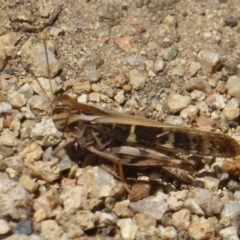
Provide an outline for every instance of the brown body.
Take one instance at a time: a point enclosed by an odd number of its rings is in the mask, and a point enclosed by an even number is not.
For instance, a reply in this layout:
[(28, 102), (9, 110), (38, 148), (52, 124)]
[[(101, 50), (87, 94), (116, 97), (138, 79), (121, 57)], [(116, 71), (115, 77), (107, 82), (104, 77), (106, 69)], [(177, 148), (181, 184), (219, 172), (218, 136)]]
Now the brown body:
[[(221, 134), (201, 131), (196, 129), (166, 124), (113, 111), (86, 104), (79, 103), (67, 95), (60, 95), (55, 98), (53, 102), (53, 110), (52, 117), (55, 125), (58, 130), (63, 132), (70, 133), (77, 138), (82, 131), (78, 126), (83, 126), (94, 131), (102, 134), (121, 143), (138, 146), (144, 146), (147, 148), (153, 148), (160, 151), (168, 151), (176, 153), (178, 152), (197, 155), (221, 157), (235, 157), (240, 155), (240, 150), (238, 142), (229, 136)], [(70, 124), (75, 124), (75, 128), (69, 129)]]

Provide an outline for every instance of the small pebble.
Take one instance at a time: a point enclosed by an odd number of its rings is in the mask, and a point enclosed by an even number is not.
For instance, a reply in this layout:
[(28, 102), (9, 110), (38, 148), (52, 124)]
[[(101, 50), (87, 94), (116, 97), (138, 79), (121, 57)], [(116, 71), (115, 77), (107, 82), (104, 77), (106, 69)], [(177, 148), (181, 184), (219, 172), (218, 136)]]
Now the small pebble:
[(239, 190), (235, 190), (234, 195), (234, 200), (239, 201), (240, 201), (240, 191)]
[(146, 78), (143, 74), (143, 73), (136, 69), (134, 69), (129, 71), (129, 79), (131, 84), (135, 90), (139, 90), (143, 88), (144, 88), (146, 82)]
[(52, 146), (56, 146), (61, 141), (62, 137), (62, 133), (57, 130), (53, 123), (51, 119), (47, 119), (49, 120), (42, 120), (42, 122), (36, 124), (31, 133), (33, 138), (36, 139), (37, 139), (38, 144), (41, 146), (47, 146), (45, 147)]
[(231, 98), (233, 99), (230, 99), (223, 110), (223, 113), (226, 119), (229, 120), (234, 120), (238, 118), (240, 114), (239, 105), (239, 101), (235, 98)]
[(180, 210), (176, 212), (172, 215), (172, 223), (175, 228), (179, 231), (184, 230), (188, 230), (189, 225), (190, 227), (191, 221), (191, 214), (190, 210), (186, 209), (181, 209), (183, 210)]
[(86, 80), (92, 82), (96, 82), (100, 80), (101, 76), (101, 75), (98, 71), (95, 65), (94, 64), (90, 64), (90, 63), (86, 65), (85, 64), (84, 71), (84, 75)]
[(89, 81), (86, 81), (82, 82), (77, 82), (72, 85), (72, 89), (77, 93), (81, 93), (82, 91), (87, 92), (89, 92), (91, 90), (91, 86)]
[(184, 109), (180, 112), (180, 116), (184, 119), (191, 118), (189, 119), (194, 119), (197, 115), (199, 111), (198, 107), (194, 105), (190, 105)]
[(43, 210), (45, 209), (40, 209), (36, 211), (35, 210), (34, 217), (33, 215), (34, 220), (38, 223), (42, 221), (47, 219), (48, 217), (47, 213)]
[(233, 27), (237, 25), (238, 23), (238, 19), (232, 16), (228, 16), (230, 17), (226, 17), (224, 20), (225, 25), (228, 26)]
[(2, 219), (0, 219), (0, 236), (3, 235), (8, 234), (9, 233), (11, 229), (7, 221), (6, 221)]
[(178, 233), (176, 229), (172, 226), (169, 226), (165, 227), (165, 228), (160, 225), (157, 229), (158, 229), (158, 235), (160, 238), (161, 239), (174, 239), (178, 237)]
[(64, 190), (60, 196), (60, 199), (63, 203), (65, 213), (66, 212), (70, 214), (70, 213), (74, 213), (83, 206), (84, 202), (86, 202), (88, 194), (87, 189), (83, 186), (72, 186), (74, 187), (64, 189)]
[(100, 93), (94, 92), (93, 92), (89, 94), (89, 101), (94, 102), (98, 102), (99, 104), (100, 100)]
[(16, 44), (21, 38), (19, 34), (15, 32), (10, 32), (1, 36), (0, 37), (0, 50), (1, 54), (0, 63), (0, 71), (2, 71), (6, 65), (9, 59), (13, 58), (15, 57), (17, 48), (15, 46)]
[(191, 212), (191, 213), (195, 214), (199, 216), (203, 216), (205, 215), (203, 211), (195, 199), (191, 198), (187, 198), (189, 199), (186, 199), (183, 203), (184, 208), (186, 208), (190, 210)]
[(52, 165), (54, 163), (50, 162), (36, 161), (38, 162), (34, 162), (31, 166), (30, 164), (29, 166), (36, 176), (37, 176), (44, 180), (49, 182), (53, 182), (58, 179), (59, 179), (60, 175), (60, 169), (57, 167), (53, 168)]
[(216, 195), (214, 195), (208, 190), (200, 188), (195, 188), (190, 192), (194, 194), (193, 197), (207, 216), (210, 217), (220, 213), (223, 207), (223, 204), (219, 197)]
[(199, 52), (198, 56), (199, 62), (201, 66), (202, 70), (208, 73), (210, 73), (214, 72), (219, 69), (220, 65), (221, 67), (221, 62), (219, 54), (216, 52), (215, 52), (208, 50), (203, 50)]
[(170, 110), (172, 113), (176, 113), (187, 107), (190, 103), (190, 97), (188, 96), (184, 96), (177, 94), (170, 94), (167, 100), (167, 105)]
[(9, 113), (11, 113), (12, 109), (12, 105), (10, 103), (6, 102), (1, 102), (0, 105), (0, 114)]
[(197, 90), (201, 91), (205, 93), (209, 93), (211, 90), (211, 88), (208, 82), (205, 80), (198, 78), (194, 77), (192, 78), (187, 82), (186, 89), (189, 91)]
[(123, 239), (134, 240), (138, 230), (138, 228), (135, 222), (130, 218), (124, 218), (126, 219), (122, 219), (118, 220), (117, 224), (120, 228), (121, 234)]
[(238, 190), (239, 188), (239, 183), (237, 181), (231, 180), (230, 180), (227, 185), (227, 189), (232, 192), (234, 192)]
[(237, 229), (235, 227), (231, 226), (220, 230), (219, 233), (219, 235), (223, 238), (221, 239), (237, 240), (239, 239)]
[(165, 65), (165, 64), (164, 60), (160, 57), (159, 57), (155, 60), (153, 68), (154, 73), (156, 73), (160, 72), (164, 69)]
[(207, 176), (207, 177), (204, 178), (204, 182), (205, 188), (209, 190), (209, 191), (213, 193), (217, 193), (219, 187), (220, 181), (219, 179)]
[(129, 56), (128, 56), (126, 60), (129, 64), (130, 65), (133, 67), (138, 69), (139, 70), (144, 70), (145, 68), (145, 64), (144, 62), (146, 61), (146, 57), (135, 55), (131, 55)]
[(109, 210), (113, 210), (112, 209), (114, 206), (116, 202), (116, 199), (112, 197), (107, 197), (104, 202), (104, 206)]
[(27, 219), (20, 221), (14, 229), (14, 234), (17, 234), (22, 235), (20, 234), (26, 235), (30, 235), (32, 232), (33, 231), (32, 226), (32, 221)]
[(167, 61), (171, 61), (172, 60), (176, 57), (178, 53), (177, 49), (173, 47), (168, 47), (170, 48), (166, 48), (162, 49), (161, 54), (162, 58)]
[(76, 221), (83, 230), (89, 230), (94, 228), (95, 224), (95, 219), (94, 215), (91, 211), (87, 210), (80, 210), (82, 211), (78, 211), (76, 215)]
[(32, 203), (31, 204), (31, 199), (29, 193), (18, 183), (14, 181), (7, 179), (1, 179), (0, 184), (0, 202), (5, 203), (1, 205), (0, 212), (0, 218), (4, 218), (4, 216), (8, 216), (16, 220), (26, 219), (28, 215), (29, 215), (32, 208), (30, 207)]
[(88, 101), (88, 94), (83, 94), (77, 98), (77, 101), (80, 103), (87, 103)]
[(168, 200), (167, 198), (167, 202), (168, 204), (170, 209), (174, 211), (180, 211), (178, 210), (182, 209), (183, 205), (183, 202), (178, 200), (175, 196), (169, 196)]
[(46, 220), (42, 222), (41, 223), (41, 230), (40, 235), (45, 238), (49, 240), (52, 240), (61, 239), (61, 237), (64, 231), (63, 231), (62, 227), (60, 227), (56, 221), (52, 220)]
[(108, 213), (101, 211), (96, 211), (95, 213), (95, 217), (94, 219), (97, 227), (101, 228), (108, 227), (115, 225), (116, 225), (119, 219), (118, 218), (114, 213)]
[(26, 99), (23, 94), (17, 92), (12, 90), (9, 90), (7, 93), (9, 103), (15, 108), (19, 109), (19, 108), (23, 107), (26, 103), (27, 100)]
[(240, 206), (239, 202), (235, 201), (231, 201), (231, 200), (229, 201), (225, 204), (224, 205), (222, 210), (220, 214), (221, 218), (226, 218), (230, 220), (235, 220), (239, 217), (240, 213)]
[(189, 69), (189, 73), (191, 77), (195, 76), (200, 69), (201, 69), (201, 65), (197, 62), (191, 62)]
[(131, 202), (129, 206), (132, 211), (135, 212), (140, 213), (147, 214), (153, 217), (157, 220), (160, 220), (168, 209), (168, 205), (164, 199), (160, 194), (159, 196), (153, 197), (149, 197), (142, 200), (140, 200), (136, 202)]
[(236, 76), (230, 76), (227, 81), (226, 87), (227, 87), (228, 94), (229, 94), (233, 97), (237, 97), (237, 99), (240, 95), (240, 77)]
[(143, 182), (139, 181), (141, 182), (137, 182), (133, 184), (131, 190), (131, 194), (129, 196), (129, 200), (132, 202), (134, 202), (142, 199), (149, 196), (150, 195), (151, 185), (150, 183), (146, 181), (147, 182)]
[(210, 239), (215, 236), (215, 225), (216, 225), (213, 219), (214, 218), (210, 218), (206, 219), (203, 217), (200, 218), (192, 222), (188, 229), (188, 233), (191, 239), (196, 240)]
[(156, 219), (155, 219), (151, 216), (147, 214), (145, 214), (138, 213), (134, 215), (133, 219), (136, 224), (138, 227), (139, 228), (150, 228), (151, 226), (156, 227), (157, 225)]
[(19, 181), (22, 186), (30, 192), (32, 193), (36, 191), (38, 187), (38, 184), (32, 180), (29, 176), (25, 175), (24, 175), (20, 177)]
[(122, 90), (118, 92), (114, 98), (115, 99), (117, 103), (122, 104), (126, 101), (126, 96), (125, 98), (124, 91)]
[(171, 75), (182, 77), (184, 76), (185, 71), (184, 67), (180, 66), (181, 67), (176, 67), (171, 69), (170, 74), (171, 72)]
[(214, 93), (210, 95), (209, 95), (206, 100), (207, 104), (211, 107), (215, 108), (216, 109), (224, 109), (226, 105), (226, 97), (222, 95), (221, 95), (218, 93)]
[(118, 47), (124, 51), (129, 52), (133, 47), (134, 41), (135, 43), (135, 38), (133, 37), (119, 37), (115, 39), (115, 43)]
[(183, 118), (180, 116), (168, 116), (168, 118), (167, 116), (165, 120), (166, 122), (167, 123), (173, 125), (179, 125), (179, 126), (183, 124)]
[(21, 55), (22, 59), (21, 60), (25, 67), (27, 69), (34, 74), (35, 77), (39, 77), (52, 78), (60, 71), (61, 67), (61, 63), (57, 60), (53, 43), (50, 41), (46, 42), (48, 58), (49, 62), (49, 71), (46, 70), (47, 62), (45, 47), (42, 40), (39, 39), (34, 37), (30, 37), (23, 45), (21, 49)]
[(225, 82), (221, 81), (220, 80), (217, 84), (216, 89), (216, 91), (222, 94), (226, 92), (227, 90), (227, 88)]
[(173, 28), (173, 29), (177, 27), (177, 20), (176, 16), (172, 15), (170, 15), (170, 14), (166, 16), (161, 23), (161, 25), (167, 28), (168, 29)]
[(17, 145), (18, 142), (15, 135), (12, 131), (8, 129), (4, 129), (2, 133), (1, 132), (0, 140), (0, 144), (3, 145), (8, 146), (12, 146), (12, 147)]

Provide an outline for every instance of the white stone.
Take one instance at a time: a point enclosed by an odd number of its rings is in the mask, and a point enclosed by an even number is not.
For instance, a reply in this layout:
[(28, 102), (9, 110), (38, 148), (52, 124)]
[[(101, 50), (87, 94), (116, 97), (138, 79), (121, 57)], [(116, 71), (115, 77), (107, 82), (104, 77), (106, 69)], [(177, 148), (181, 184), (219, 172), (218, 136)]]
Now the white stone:
[(226, 104), (226, 100), (224, 96), (219, 94), (217, 94), (215, 99), (216, 100), (212, 102), (211, 106), (221, 110), (221, 109), (225, 108)]
[(117, 103), (122, 104), (126, 101), (126, 96), (125, 98), (124, 91), (122, 90), (118, 92), (114, 98), (115, 99)]
[(94, 102), (98, 102), (99, 104), (100, 100), (100, 93), (94, 92), (93, 92), (89, 94), (89, 101)]
[(17, 144), (17, 140), (15, 135), (12, 131), (8, 129), (4, 129), (2, 133), (1, 132), (0, 140), (0, 144), (8, 146), (16, 146)]
[[(45, 51), (45, 47), (43, 41), (39, 39), (32, 37), (30, 37), (24, 44), (21, 49), (22, 61), (25, 67), (37, 77), (53, 78), (59, 71), (61, 68), (61, 66), (56, 57), (54, 52), (55, 52), (54, 46), (52, 42), (50, 41), (45, 41), (45, 44), (47, 48)], [(48, 58), (49, 66), (49, 72), (47, 69), (47, 60)], [(46, 55), (46, 50), (48, 55), (47, 57)]]
[(238, 236), (237, 229), (235, 227), (231, 226), (220, 230), (219, 233), (219, 234), (222, 238), (222, 240), (230, 240), (230, 239), (233, 240), (233, 238), (230, 237), (233, 237), (234, 237), (237, 239), (235, 240), (239, 239)]
[(227, 81), (226, 88), (227, 86), (228, 94), (229, 94), (234, 97), (239, 97), (240, 95), (240, 77), (236, 76), (230, 76)]
[(36, 176), (38, 176), (44, 180), (49, 181), (47, 182), (52, 182), (58, 179), (59, 179), (60, 175), (60, 169), (57, 167), (52, 167), (53, 162), (49, 162), (37, 161), (39, 162), (35, 162), (29, 166), (33, 171)]
[(198, 107), (194, 105), (190, 105), (184, 109), (180, 112), (180, 116), (184, 119), (190, 118), (188, 119), (194, 119), (197, 115), (199, 111)]
[(193, 90), (190, 95), (193, 100), (195, 100), (202, 101), (206, 99), (206, 93), (202, 92), (204, 91), (197, 90)]
[(38, 161), (41, 157), (43, 153), (42, 148), (35, 142), (33, 142), (33, 143), (25, 147), (19, 154), (20, 157), (24, 160), (25, 164), (25, 166), (29, 166), (29, 168), (34, 161)]
[(10, 32), (6, 34), (1, 36), (0, 37), (0, 71), (3, 70), (7, 63), (7, 60), (15, 57), (15, 56), (17, 52), (17, 47), (15, 47), (16, 44), (20, 39), (21, 38), (19, 34), (15, 32)]
[(122, 183), (116, 180), (115, 179), (112, 174), (98, 167), (86, 167), (80, 171), (77, 172), (76, 175), (78, 178), (78, 184), (81, 185), (85, 186), (88, 190), (89, 196), (92, 198), (104, 198), (121, 194), (125, 191), (124, 186)]
[(181, 208), (182, 210), (183, 202), (178, 200), (175, 196), (170, 196), (167, 200), (167, 202), (169, 206), (170, 209), (174, 211), (179, 211)]
[(2, 219), (0, 219), (0, 236), (3, 235), (7, 234), (11, 230), (9, 225), (8, 222)]
[(87, 103), (88, 101), (88, 95), (87, 94), (83, 94), (77, 98), (77, 102), (82, 103)]
[(121, 235), (123, 239), (134, 240), (137, 232), (138, 231), (138, 227), (137, 226), (133, 221), (131, 218), (125, 218), (127, 219), (122, 219), (118, 220), (117, 225), (118, 226), (120, 227)]
[(105, 228), (106, 227), (116, 225), (117, 221), (118, 221), (118, 217), (115, 214), (111, 213), (107, 213), (100, 211), (96, 211), (95, 214), (95, 220), (97, 224), (97, 227), (101, 228)]
[(200, 70), (201, 66), (198, 62), (191, 62), (189, 69), (189, 73), (191, 77), (195, 75), (196, 75), (196, 73)]
[(179, 126), (183, 124), (183, 118), (180, 116), (167, 116), (165, 120), (166, 122), (166, 123), (174, 125), (178, 125)]
[(58, 225), (58, 223), (54, 220), (46, 220), (41, 222), (41, 230), (40, 235), (45, 238), (49, 240), (52, 240), (61, 239), (61, 235), (62, 235), (64, 231), (63, 231), (62, 227)]
[(78, 211), (76, 215), (75, 220), (80, 226), (83, 230), (89, 230), (94, 228), (95, 226), (95, 217), (93, 213), (91, 211), (87, 210), (81, 210), (79, 211)]
[(227, 218), (231, 220), (237, 219), (237, 218), (240, 214), (240, 206), (239, 202), (235, 201), (228, 201), (224, 206), (220, 214), (221, 218)]
[(154, 73), (157, 73), (163, 70), (165, 66), (165, 64), (164, 60), (160, 57), (158, 57), (155, 61), (154, 63), (153, 70)]
[(7, 97), (9, 102), (13, 107), (18, 109), (24, 106), (25, 105), (27, 100), (26, 99), (22, 93), (18, 93), (18, 92), (11, 89), (7, 91)]
[(170, 110), (172, 113), (176, 113), (187, 107), (190, 103), (190, 99), (191, 100), (189, 96), (184, 96), (177, 94), (170, 94), (167, 100), (167, 105)]
[(176, 239), (178, 234), (176, 229), (172, 226), (168, 226), (164, 228), (164, 227), (160, 225), (157, 229), (158, 229), (158, 235), (160, 238), (161, 239), (165, 240), (170, 239), (168, 240), (172, 239)]
[(26, 189), (25, 189), (18, 183), (14, 181), (6, 179), (1, 179), (0, 184), (0, 202), (2, 203), (0, 207), (0, 218), (7, 216), (11, 217), (11, 219), (19, 220), (22, 219), (27, 218), (27, 216), (29, 216), (31, 209), (30, 204), (32, 204), (30, 201), (30, 196)]
[(62, 133), (58, 131), (57, 130), (53, 123), (54, 122), (50, 119), (46, 120), (42, 120), (39, 124), (38, 122), (34, 128), (33, 128), (31, 133), (33, 138), (35, 138), (40, 146), (54, 146), (58, 144), (61, 141), (62, 137)]
[(170, 72), (171, 74), (172, 75), (181, 77), (184, 76), (185, 70), (182, 66), (180, 66), (178, 67), (172, 68)]
[(218, 192), (218, 188), (220, 183), (220, 180), (216, 178), (210, 177), (205, 177), (204, 180), (205, 188), (209, 190), (209, 191), (213, 193), (217, 193)]
[(1, 102), (0, 105), (0, 114), (7, 113), (11, 113), (12, 111), (12, 105), (10, 103), (6, 102)]
[(196, 201), (196, 200), (192, 198), (190, 198), (186, 199), (183, 203), (183, 206), (191, 211), (192, 214), (195, 214), (199, 216), (204, 216), (205, 214), (199, 205)]
[(199, 52), (198, 56), (199, 62), (201, 66), (201, 67), (205, 72), (209, 73), (213, 72), (218, 69), (221, 65), (220, 57), (218, 53), (208, 50), (203, 50)]
[(143, 73), (136, 69), (133, 69), (129, 71), (129, 79), (131, 84), (135, 90), (139, 90), (143, 88), (145, 86), (146, 78), (143, 74)]
[(236, 98), (232, 98), (226, 105), (224, 109), (223, 108), (223, 113), (227, 120), (234, 120), (238, 118), (240, 114), (239, 107), (239, 102)]
[(72, 214), (76, 211), (81, 207), (82, 207), (85, 202), (86, 202), (88, 194), (86, 187), (82, 186), (74, 186), (70, 188), (64, 188), (60, 196), (60, 199), (63, 203), (64, 207), (64, 212), (69, 213), (67, 214)]
[(206, 219), (203, 217), (200, 218), (192, 222), (188, 229), (188, 233), (191, 239), (195, 240), (210, 239), (215, 236), (215, 231), (216, 225), (213, 219), (214, 218), (210, 218)]
[(172, 215), (172, 223), (175, 228), (179, 231), (183, 230), (187, 230), (190, 225), (191, 221), (191, 214), (190, 210), (187, 209), (183, 209), (176, 212)]

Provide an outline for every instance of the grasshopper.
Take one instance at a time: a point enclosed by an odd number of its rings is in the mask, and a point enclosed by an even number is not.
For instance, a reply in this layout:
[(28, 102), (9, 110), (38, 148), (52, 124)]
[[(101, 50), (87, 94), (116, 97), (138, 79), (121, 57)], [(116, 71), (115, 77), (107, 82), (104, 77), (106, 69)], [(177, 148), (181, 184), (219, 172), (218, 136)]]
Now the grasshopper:
[[(225, 158), (234, 157), (240, 155), (240, 150), (238, 142), (229, 136), (216, 133), (200, 131), (196, 129), (166, 124), (146, 119), (117, 112), (87, 104), (79, 103), (72, 98), (66, 95), (60, 95), (55, 97), (52, 103), (53, 108), (52, 113), (52, 118), (55, 125), (59, 131), (67, 133), (71, 135), (72, 141), (77, 141), (85, 137), (90, 137), (90, 139), (84, 143), (87, 150), (99, 156), (107, 159), (118, 165), (121, 178), (124, 181), (122, 165), (137, 166), (169, 167), (174, 168), (178, 168), (190, 171), (194, 170), (194, 161), (182, 161), (175, 153), (180, 153), (205, 156), (223, 157)], [(111, 140), (106, 146), (101, 147), (101, 136)], [(95, 134), (100, 136), (100, 137), (91, 137)], [(56, 148), (54, 155), (58, 150)], [(118, 148), (115, 143), (119, 144)], [(100, 142), (100, 144), (95, 143)]]
[[(221, 157), (226, 158), (240, 156), (240, 150), (238, 142), (229, 136), (216, 133), (200, 131), (196, 129), (166, 124), (106, 109), (88, 104), (80, 103), (67, 95), (57, 95), (51, 103), (51, 116), (56, 128), (68, 136), (68, 141), (62, 146), (57, 147), (53, 152), (53, 155), (57, 155), (58, 151), (68, 144), (75, 142), (79, 143), (81, 147), (86, 149), (90, 152), (99, 156), (107, 159), (118, 165), (120, 174), (123, 181), (124, 179), (122, 165), (139, 166), (169, 167), (192, 171), (194, 171), (194, 161), (184, 161), (177, 154), (185, 154), (205, 156)], [(47, 67), (47, 71), (49, 71), (48, 55), (46, 50)], [(60, 13), (57, 10), (53, 20)], [(45, 49), (46, 46), (43, 39)]]

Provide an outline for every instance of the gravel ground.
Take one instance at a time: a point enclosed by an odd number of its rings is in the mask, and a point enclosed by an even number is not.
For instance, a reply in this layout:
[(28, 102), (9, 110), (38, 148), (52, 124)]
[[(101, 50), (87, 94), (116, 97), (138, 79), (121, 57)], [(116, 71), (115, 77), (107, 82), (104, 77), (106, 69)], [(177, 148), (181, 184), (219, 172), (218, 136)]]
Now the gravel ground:
[[(0, 0), (0, 75), (1, 79), (0, 128), (0, 239), (120, 239), (155, 239), (234, 240), (240, 237), (240, 191), (239, 187), (240, 163), (237, 159), (201, 157), (195, 172), (172, 172), (168, 169), (153, 168), (147, 169), (123, 168), (132, 192), (128, 194), (119, 178), (113, 174), (110, 163), (98, 160), (91, 154), (80, 154), (75, 145), (60, 151), (62, 161), (59, 165), (52, 167), (52, 161), (56, 161), (51, 154), (56, 147), (64, 143), (63, 134), (57, 131), (52, 122), (50, 111), (51, 100), (54, 96), (49, 84), (50, 77), (53, 86), (54, 94), (66, 93), (84, 103), (89, 103), (106, 108), (176, 125), (199, 128), (204, 131), (210, 131), (228, 135), (240, 142), (240, 120), (239, 104), (240, 96), (239, 29), (240, 3), (236, 0), (138, 0), (62, 1), (58, 0), (22, 1)], [(93, 162), (92, 166), (82, 166), (83, 156)], [(49, 72), (46, 68), (47, 55), (49, 60)], [(41, 83), (45, 91), (37, 84), (36, 77)]]

